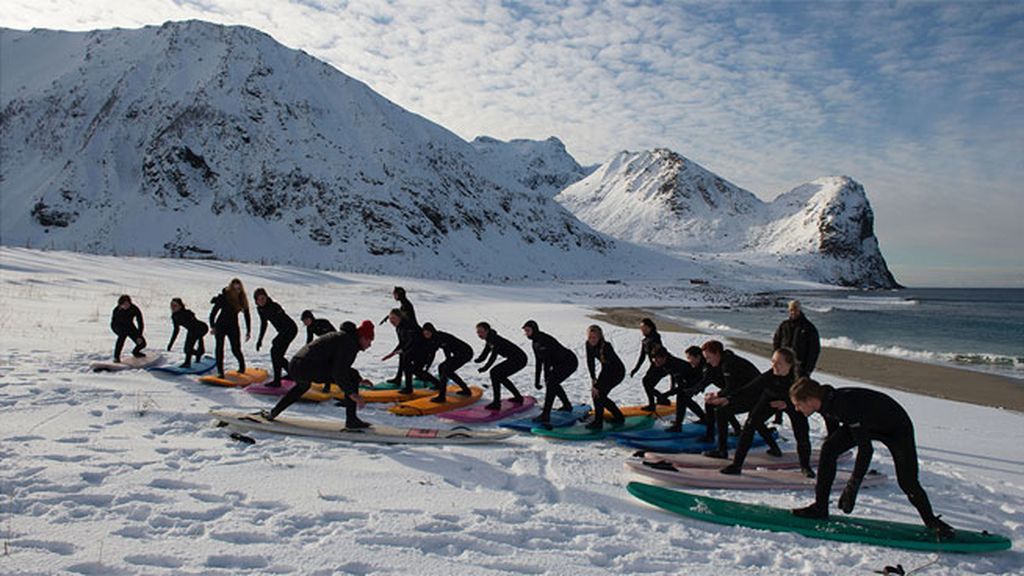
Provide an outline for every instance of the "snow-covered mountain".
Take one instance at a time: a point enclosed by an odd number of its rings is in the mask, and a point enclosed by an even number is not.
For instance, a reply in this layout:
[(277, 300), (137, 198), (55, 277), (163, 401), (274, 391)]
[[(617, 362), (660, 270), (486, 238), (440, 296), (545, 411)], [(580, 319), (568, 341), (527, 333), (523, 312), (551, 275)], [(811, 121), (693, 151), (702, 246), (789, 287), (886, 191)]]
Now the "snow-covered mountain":
[[(589, 228), (551, 199), (548, 191), (535, 192), (493, 166), (484, 153), (440, 126), (404, 110), (338, 70), (253, 29), (190, 21), (132, 30), (108, 30), (79, 33), (40, 30), (0, 32), (0, 181), (2, 192), (1, 241), (5, 244), (66, 248), (102, 253), (202, 256), (450, 278), (492, 278), (609, 274), (637, 262), (660, 263), (662, 256), (619, 243)], [(538, 167), (537, 183), (552, 175)], [(542, 150), (537, 157), (558, 157)]]
[(471, 142), (475, 149), (490, 160), (495, 167), (527, 187), (551, 198), (570, 185), (584, 178), (597, 167), (583, 167), (569, 154), (564, 145), (557, 137), (551, 137), (542, 141), (523, 139), (514, 139), (507, 142), (486, 136), (479, 136)]
[(792, 269), (805, 278), (819, 282), (849, 286), (885, 288), (898, 286), (883, 259), (873, 229), (873, 213), (862, 186), (848, 177), (822, 178), (803, 185), (767, 203), (677, 153), (663, 149), (640, 152), (621, 152), (586, 178), (564, 190), (556, 198), (588, 225), (619, 239), (657, 247), (669, 253), (731, 255), (733, 259), (749, 256), (772, 256), (780, 268)]

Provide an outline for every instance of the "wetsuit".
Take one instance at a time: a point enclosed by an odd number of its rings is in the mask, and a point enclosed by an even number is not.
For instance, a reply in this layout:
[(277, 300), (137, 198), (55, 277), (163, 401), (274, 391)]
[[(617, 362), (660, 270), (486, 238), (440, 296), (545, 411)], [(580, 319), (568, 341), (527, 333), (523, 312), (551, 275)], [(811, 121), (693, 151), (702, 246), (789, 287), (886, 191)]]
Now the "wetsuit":
[[(479, 356), (474, 361), (478, 363), (486, 361), (485, 365), (478, 370), (482, 373), (490, 369), (490, 377), (494, 394), (494, 400), (487, 408), (499, 409), (500, 405), (501, 390), (502, 386), (506, 386), (513, 395), (513, 401), (522, 403), (523, 399), (521, 394), (508, 377), (523, 369), (528, 363), (527, 355), (521, 348), (499, 335), (496, 330), (491, 329), (485, 341), (485, 345)], [(505, 359), (492, 368), (491, 367), (499, 356)]]
[(429, 358), (431, 363), (438, 350), (444, 353), (445, 359), (438, 365), (439, 380), (439, 393), (435, 400), (440, 403), (446, 401), (447, 384), (450, 379), (462, 388), (460, 394), (468, 395), (470, 391), (469, 385), (455, 372), (473, 358), (471, 345), (446, 332), (434, 331), (431, 339), (425, 339), (424, 349)]
[(210, 329), (207, 324), (197, 319), (193, 311), (181, 307), (177, 312), (172, 313), (173, 331), (167, 347), (168, 352), (172, 349), (181, 328), (186, 329), (186, 334), (184, 347), (185, 359), (183, 366), (187, 367), (191, 365), (193, 355), (197, 361), (201, 360), (205, 352), (204, 338)]
[[(718, 386), (720, 396), (727, 396), (761, 374), (752, 363), (736, 355), (730, 350), (724, 350), (721, 355), (721, 359), (717, 367), (708, 366), (701, 381), (698, 385), (699, 390), (703, 390), (712, 385)], [(723, 408), (705, 403), (707, 430), (703, 440), (710, 441), (714, 438), (716, 428), (727, 432), (730, 422), (736, 431), (740, 431), (740, 426), (735, 417), (735, 413), (726, 409), (719, 418), (718, 414)], [(726, 441), (725, 434), (720, 434), (719, 441)]]
[[(739, 406), (753, 405), (741, 432), (734, 457), (733, 463), (726, 473), (739, 473), (753, 441), (754, 430), (762, 433), (761, 429), (777, 410), (769, 406), (772, 401), (783, 401), (787, 404), (784, 412), (789, 418), (797, 445), (797, 451), (801, 468), (807, 476), (814, 476), (810, 466), (811, 446), (809, 436), (809, 425), (807, 417), (795, 409), (789, 398), (788, 392), (795, 379), (792, 373), (782, 376), (775, 375), (770, 369), (742, 388), (729, 395), (730, 407), (734, 402)], [(778, 447), (774, 442), (769, 442), (769, 446)]]
[(410, 395), (413, 391), (413, 379), (416, 378), (439, 386), (440, 382), (426, 370), (428, 362), (432, 362), (432, 357), (429, 353), (420, 326), (410, 319), (403, 319), (396, 328), (399, 341), (392, 353), (399, 353), (400, 373), (404, 375), (404, 385), (401, 392)]
[(140, 351), (147, 346), (143, 335), (144, 323), (141, 311), (134, 303), (126, 310), (118, 306), (113, 309), (110, 327), (117, 337), (114, 349), (114, 361), (119, 362), (125, 341), (130, 338), (135, 344), (131, 354), (135, 357), (142, 357), (146, 355)]
[(318, 318), (313, 320), (311, 324), (306, 327), (307, 336), (306, 343), (310, 343), (314, 338), (316, 336), (321, 336), (336, 331), (335, 327), (330, 322), (330, 321), (324, 318)]
[(680, 426), (684, 423), (686, 409), (689, 408), (699, 420), (705, 421), (705, 413), (692, 397), (701, 390), (699, 386), (704, 374), (702, 368), (694, 368), (688, 361), (673, 356), (669, 353), (662, 368), (671, 377), (671, 388), (663, 394), (667, 397), (676, 394), (676, 409), (674, 425)]
[(238, 372), (245, 372), (245, 360), (241, 348), (240, 327), (238, 321), (238, 313), (243, 312), (247, 333), (251, 327), (251, 317), (248, 307), (240, 310), (232, 308), (229, 302), (226, 293), (222, 292), (211, 299), (212, 307), (209, 318), (209, 323), (215, 330), (215, 354), (218, 373), (222, 378), (224, 374), (224, 346), (225, 338), (229, 341), (232, 353), (239, 365)]
[[(399, 310), (405, 315), (405, 319), (418, 327), (418, 324), (414, 307), (407, 297), (402, 296), (399, 300)], [(402, 382), (405, 364), (400, 356), (396, 375), (392, 381), (397, 384)], [(396, 326), (396, 335), (401, 339), (400, 328)], [(379, 324), (382, 324), (388, 321), (389, 316), (385, 316)]]
[(346, 427), (361, 427), (362, 423), (357, 416), (357, 403), (348, 397), (358, 392), (361, 376), (352, 366), (360, 350), (358, 334), (354, 332), (333, 332), (323, 336), (304, 346), (290, 359), (290, 376), (295, 380), (295, 385), (268, 414), (271, 419), (275, 418), (308, 391), (312, 382), (322, 382), (328, 392), (331, 384), (337, 384), (347, 397), (342, 401), (346, 408)]
[(836, 472), (836, 460), (844, 452), (856, 446), (857, 455), (853, 471), (839, 504), (847, 513), (852, 511), (860, 483), (867, 472), (873, 453), (872, 441), (879, 441), (887, 447), (893, 459), (898, 483), (927, 526), (946, 526), (935, 516), (927, 495), (919, 481), (919, 466), (913, 425), (908, 414), (896, 401), (884, 393), (862, 388), (836, 388), (826, 385), (819, 412), (826, 420), (833, 422), (833, 430), (822, 444), (816, 488), (816, 501), (812, 507), (821, 516), (827, 516), (829, 499)]
[[(768, 444), (772, 453), (780, 453), (780, 448), (765, 423), (774, 412), (768, 404), (766, 387), (773, 382), (774, 374), (769, 371), (762, 374), (758, 374), (744, 385), (728, 389), (718, 395), (730, 400), (726, 406), (718, 407), (716, 418), (717, 434), (717, 455), (724, 458), (728, 456), (727, 441), (728, 423), (725, 418), (748, 412), (752, 414), (759, 409), (762, 413), (755, 418), (748, 418), (741, 435), (750, 436), (743, 451), (744, 459), (749, 447), (755, 430)], [(803, 417), (804, 434), (806, 439), (807, 420)], [(744, 366), (738, 370), (744, 374), (748, 367)], [(809, 439), (806, 445), (806, 451), (809, 459)], [(733, 362), (738, 368), (742, 363)], [(793, 377), (787, 377), (791, 383)]]
[(269, 322), (273, 326), (277, 333), (273, 340), (270, 352), (273, 369), (273, 380), (270, 386), (280, 386), (282, 371), (288, 368), (288, 361), (286, 355), (289, 346), (297, 335), (298, 331), (297, 325), (287, 314), (279, 304), (267, 296), (265, 305), (256, 307), (260, 320), (260, 330), (257, 341), (257, 351), (261, 346)]
[(549, 417), (556, 397), (561, 401), (561, 410), (572, 410), (572, 405), (562, 384), (566, 380), (578, 369), (578, 358), (572, 351), (565, 347), (549, 334), (542, 332), (538, 329), (534, 329), (530, 337), (535, 358), (536, 369), (534, 387), (539, 390), (541, 386), (541, 375), (544, 375), (545, 397), (540, 417)]
[[(609, 342), (603, 340), (596, 346), (591, 346), (588, 341), (586, 346), (588, 370), (596, 392), (594, 396), (594, 417), (593, 428), (600, 429), (603, 425), (606, 410), (612, 413), (612, 423), (620, 423), (624, 421), (624, 416), (615, 403), (609, 397), (610, 391), (622, 382), (625, 377), (625, 366)], [(601, 364), (601, 374), (595, 374), (595, 361)]]
[[(630, 374), (631, 378), (641, 368), (645, 360), (650, 360), (650, 365), (648, 370), (642, 380), (643, 387), (647, 398), (647, 404), (650, 410), (653, 410), (655, 405), (658, 400), (659, 394), (656, 389), (657, 385), (668, 373), (654, 364), (652, 355), (655, 350), (663, 346), (660, 334), (655, 330), (642, 339), (640, 353), (636, 363)], [(667, 399), (658, 403), (668, 403)]]

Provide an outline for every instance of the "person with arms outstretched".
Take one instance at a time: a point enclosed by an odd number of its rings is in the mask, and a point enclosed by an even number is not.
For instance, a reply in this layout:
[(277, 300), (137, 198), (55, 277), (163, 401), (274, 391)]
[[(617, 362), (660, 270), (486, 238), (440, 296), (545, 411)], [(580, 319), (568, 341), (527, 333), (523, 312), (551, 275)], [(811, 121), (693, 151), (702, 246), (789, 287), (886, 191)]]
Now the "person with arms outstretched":
[(186, 368), (191, 367), (191, 361), (193, 357), (199, 362), (205, 353), (205, 336), (210, 329), (207, 324), (197, 319), (194, 313), (186, 308), (181, 298), (173, 298), (170, 303), (171, 314), (173, 329), (171, 337), (166, 349), (170, 352), (182, 327), (186, 330), (186, 334), (184, 346), (185, 359), (181, 367)]
[(919, 467), (913, 423), (904, 408), (887, 394), (864, 388), (835, 388), (821, 384), (809, 378), (800, 378), (789, 390), (790, 401), (806, 418), (817, 412), (834, 424), (821, 449), (815, 492), (815, 502), (807, 507), (794, 509), (793, 514), (800, 517), (822, 519), (829, 518), (829, 499), (836, 472), (836, 463), (841, 453), (856, 447), (857, 453), (854, 469), (839, 500), (839, 506), (847, 515), (853, 510), (861, 483), (868, 470), (873, 453), (872, 441), (878, 441), (885, 445), (893, 458), (898, 484), (918, 512), (925, 525), (940, 537), (947, 538), (954, 534), (953, 528), (934, 513), (927, 495), (919, 481)]
[(245, 373), (245, 361), (241, 346), (240, 326), (238, 319), (239, 312), (243, 315), (246, 327), (246, 342), (251, 338), (251, 317), (248, 299), (243, 285), (240, 279), (234, 278), (221, 292), (211, 299), (212, 307), (209, 318), (209, 324), (215, 339), (215, 355), (217, 366), (218, 378), (224, 378), (224, 345), (226, 339), (230, 344), (232, 353), (238, 362), (238, 373)]
[(574, 353), (560, 343), (552, 336), (540, 330), (536, 321), (528, 320), (522, 327), (524, 334), (532, 343), (536, 366), (534, 387), (538, 390), (542, 389), (541, 378), (543, 374), (544, 380), (545, 396), (543, 406), (538, 422), (548, 422), (556, 398), (561, 401), (560, 411), (572, 411), (572, 405), (562, 385), (578, 368), (578, 359)]
[(131, 353), (136, 358), (146, 357), (142, 351), (146, 346), (146, 341), (143, 335), (144, 323), (141, 311), (132, 301), (130, 295), (124, 294), (118, 298), (117, 306), (112, 311), (110, 327), (117, 336), (114, 348), (113, 358), (116, 363), (121, 363), (121, 354), (126, 340), (131, 339), (135, 345)]
[(287, 350), (291, 343), (297, 335), (298, 330), (297, 326), (280, 305), (271, 298), (263, 288), (257, 288), (254, 292), (254, 298), (260, 320), (260, 328), (256, 344), (256, 351), (260, 350), (267, 328), (268, 324), (272, 325), (277, 333), (273, 340), (270, 352), (273, 370), (273, 381), (266, 386), (278, 388), (281, 384), (282, 371), (288, 368)]
[[(478, 371), (483, 374), (489, 370), (494, 399), (486, 408), (492, 410), (501, 410), (501, 387), (506, 386), (513, 395), (512, 403), (521, 404), (524, 400), (521, 394), (509, 377), (523, 369), (528, 363), (527, 355), (521, 348), (501, 336), (486, 322), (479, 322), (476, 327), (477, 334), (480, 339), (485, 341), (485, 345), (479, 356), (475, 359), (476, 363), (486, 362)], [(491, 368), (499, 356), (505, 359)]]

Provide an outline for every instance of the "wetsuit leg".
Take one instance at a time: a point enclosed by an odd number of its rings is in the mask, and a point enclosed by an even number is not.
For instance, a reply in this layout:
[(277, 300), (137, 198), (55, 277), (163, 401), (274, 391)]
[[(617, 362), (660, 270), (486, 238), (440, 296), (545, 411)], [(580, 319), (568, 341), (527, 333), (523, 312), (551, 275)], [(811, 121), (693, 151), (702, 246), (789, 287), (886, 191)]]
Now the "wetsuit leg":
[(711, 441), (714, 439), (717, 426), (716, 421), (718, 417), (718, 407), (705, 403), (704, 407), (705, 413), (705, 433), (702, 438), (707, 441)]
[(614, 421), (619, 422), (624, 421), (624, 416), (614, 401), (610, 399), (609, 395), (612, 390), (621, 383), (624, 378), (624, 374), (607, 374), (602, 370), (596, 385), (603, 408), (601, 414), (606, 410), (610, 412)]
[(286, 354), (288, 348), (295, 337), (297, 333), (292, 332), (290, 333), (280, 333), (272, 340), (272, 344), (270, 352), (272, 362), (274, 383), (280, 384), (282, 372), (287, 369), (288, 365)]
[(896, 435), (878, 438), (889, 450), (893, 458), (898, 484), (907, 496), (912, 505), (916, 508), (923, 521), (927, 524), (935, 518), (928, 496), (919, 481), (919, 466), (913, 429), (912, 427)]
[(239, 365), (238, 371), (241, 373), (245, 373), (245, 360), (242, 352), (240, 336), (240, 329), (237, 325), (229, 329), (226, 335), (230, 344), (231, 350)]
[(288, 392), (275, 406), (271, 411), (271, 418), (275, 418), (282, 412), (302, 397), (310, 388), (310, 380), (296, 377), (295, 384)]
[(649, 406), (654, 406), (657, 402), (657, 394), (656, 385), (668, 374), (665, 370), (652, 364), (643, 378), (642, 382)]
[(201, 360), (205, 354), (206, 351), (205, 346), (205, 337), (210, 330), (204, 324), (203, 326), (196, 336), (196, 343), (194, 355), (197, 360)]
[(521, 359), (506, 359), (493, 368), (490, 373), (494, 395), (494, 402), (500, 402), (501, 387), (504, 386), (512, 393), (514, 398), (522, 398), (521, 393), (508, 377), (520, 371), (525, 366), (526, 362)]
[(733, 464), (738, 467), (742, 467), (745, 458), (752, 444), (755, 430), (762, 436), (771, 448), (777, 450), (778, 446), (771, 434), (765, 426), (765, 422), (770, 419), (775, 410), (770, 407), (771, 398), (763, 394), (750, 412), (741, 430), (734, 457)]
[(184, 364), (186, 365), (190, 365), (192, 361), (193, 355), (195, 355), (197, 361), (202, 357), (195, 350), (197, 337), (195, 332), (190, 331), (186, 333), (184, 348), (185, 359)]
[(141, 333), (134, 329), (129, 332), (129, 336), (135, 344), (135, 346), (132, 351), (132, 355), (136, 357), (144, 356), (141, 351), (145, 348), (147, 344), (145, 339)]
[(215, 333), (215, 356), (218, 375), (223, 377), (224, 373), (224, 348), (226, 335), (224, 329), (218, 329)]
[(119, 362), (123, 349), (125, 342), (128, 337), (128, 333), (117, 333), (117, 337), (114, 348), (114, 359)]
[(705, 420), (705, 412), (701, 408), (699, 404), (694, 400), (692, 396), (688, 396), (685, 400), (686, 407), (690, 409), (698, 420)]
[(821, 448), (815, 493), (815, 506), (824, 511), (828, 511), (829, 499), (836, 473), (838, 457), (844, 452), (854, 447), (856, 443), (848, 427), (842, 426), (824, 441)]

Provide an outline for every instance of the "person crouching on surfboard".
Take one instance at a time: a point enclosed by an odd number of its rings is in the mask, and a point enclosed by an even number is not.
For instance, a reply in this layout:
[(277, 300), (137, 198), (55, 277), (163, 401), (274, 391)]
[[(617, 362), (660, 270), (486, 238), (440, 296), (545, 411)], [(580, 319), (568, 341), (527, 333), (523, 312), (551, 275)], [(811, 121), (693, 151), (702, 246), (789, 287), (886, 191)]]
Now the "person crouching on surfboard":
[(196, 361), (200, 361), (205, 353), (205, 345), (204, 340), (209, 328), (207, 324), (197, 319), (194, 313), (186, 308), (181, 298), (173, 298), (170, 303), (171, 315), (173, 329), (171, 337), (166, 350), (170, 352), (178, 336), (180, 329), (184, 326), (186, 333), (184, 348), (185, 358), (182, 368), (191, 368), (191, 361), (194, 355)]
[(873, 454), (872, 441), (878, 440), (887, 447), (893, 459), (898, 483), (920, 515), (925, 525), (940, 537), (953, 536), (954, 529), (935, 515), (926, 493), (918, 481), (919, 470), (913, 424), (907, 412), (892, 398), (884, 393), (862, 388), (834, 388), (805, 377), (800, 379), (790, 388), (789, 395), (794, 407), (807, 417), (817, 412), (834, 424), (821, 449), (815, 492), (815, 502), (807, 507), (791, 510), (798, 517), (828, 519), (829, 497), (836, 472), (836, 460), (845, 451), (857, 446), (857, 456), (853, 472), (839, 500), (839, 507), (847, 514), (853, 510), (860, 485), (867, 471)]
[(366, 350), (371, 346), (375, 335), (373, 323), (365, 319), (355, 331), (343, 330), (327, 334), (304, 346), (290, 360), (290, 374), (295, 382), (294, 387), (268, 412), (264, 410), (259, 413), (264, 419), (272, 421), (307, 392), (313, 381), (323, 383), (325, 392), (329, 392), (332, 384), (337, 384), (346, 395), (342, 403), (346, 408), (346, 429), (368, 428), (372, 425), (359, 419), (356, 410), (364, 404), (359, 394), (359, 384), (366, 382), (352, 366), (359, 352)]
[(430, 359), (425, 363), (430, 364), (439, 349), (444, 353), (445, 358), (438, 367), (439, 383), (437, 396), (430, 400), (436, 403), (446, 403), (447, 385), (449, 379), (461, 388), (456, 394), (462, 396), (470, 396), (472, 392), (468, 385), (456, 372), (473, 358), (471, 346), (467, 343), (449, 333), (438, 331), (431, 322), (425, 322), (422, 327), (422, 336), (424, 340), (424, 355)]
[(146, 347), (146, 341), (143, 336), (144, 324), (141, 310), (133, 304), (129, 295), (123, 294), (118, 299), (117, 307), (113, 308), (110, 327), (117, 337), (114, 349), (114, 363), (121, 363), (121, 354), (125, 341), (130, 338), (135, 344), (131, 354), (138, 359), (146, 355), (140, 351)]
[(320, 336), (335, 331), (335, 328), (331, 322), (325, 318), (316, 318), (311, 310), (303, 310), (300, 317), (301, 321), (306, 328), (306, 344), (311, 343), (315, 336)]
[[(681, 432), (685, 417), (685, 413), (688, 407), (700, 421), (706, 423), (706, 415), (697, 402), (692, 399), (694, 395), (704, 390), (699, 387), (704, 375), (703, 366), (703, 357), (700, 348), (691, 345), (686, 351), (687, 359), (685, 360), (674, 356), (663, 347), (656, 348), (652, 354), (652, 360), (653, 364), (667, 373), (671, 381), (671, 387), (663, 395), (667, 397), (676, 396), (675, 418), (673, 424), (666, 429), (670, 432)], [(700, 360), (693, 360), (695, 354)]]
[[(501, 410), (501, 387), (506, 386), (513, 395), (512, 403), (520, 404), (524, 401), (523, 397), (509, 377), (523, 369), (527, 365), (528, 359), (526, 353), (515, 344), (502, 337), (486, 322), (481, 322), (476, 325), (477, 334), (480, 339), (485, 341), (485, 345), (479, 356), (475, 359), (476, 363), (487, 361), (478, 371), (482, 373), (489, 371), (494, 395), (494, 400), (485, 407), (490, 410)], [(491, 368), (498, 356), (506, 358), (491, 370)]]
[(269, 322), (278, 334), (273, 338), (270, 352), (273, 370), (273, 381), (266, 386), (273, 387), (280, 387), (281, 383), (282, 371), (288, 368), (288, 362), (286, 356), (288, 348), (297, 335), (298, 329), (296, 324), (287, 314), (281, 305), (274, 301), (268, 294), (264, 288), (257, 288), (254, 292), (254, 298), (260, 320), (260, 329), (256, 344), (256, 351), (260, 350)]
[(539, 422), (548, 422), (555, 398), (561, 401), (560, 411), (572, 412), (572, 405), (562, 385), (578, 368), (578, 359), (575, 354), (550, 335), (540, 331), (537, 321), (529, 320), (522, 327), (524, 334), (532, 343), (536, 366), (534, 387), (538, 390), (542, 389), (541, 380), (542, 373), (544, 377), (545, 398)]
[(386, 361), (397, 355), (399, 356), (400, 373), (404, 383), (400, 390), (401, 394), (411, 395), (414, 391), (413, 382), (414, 378), (430, 382), (439, 386), (439, 382), (424, 370), (427, 359), (424, 354), (425, 346), (421, 330), (418, 324), (399, 308), (389, 311), (388, 320), (396, 330), (398, 337), (398, 343), (393, 351), (382, 357), (382, 361)]

